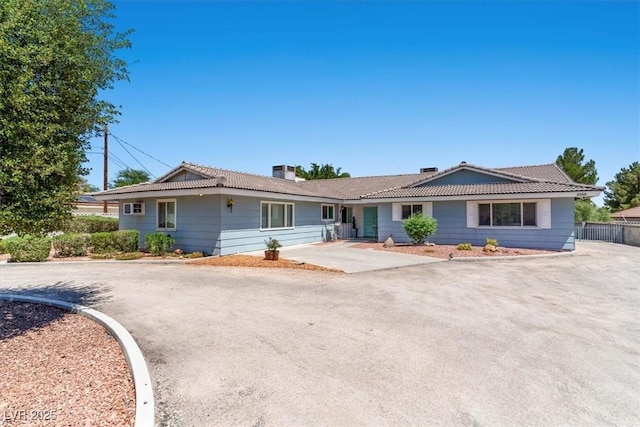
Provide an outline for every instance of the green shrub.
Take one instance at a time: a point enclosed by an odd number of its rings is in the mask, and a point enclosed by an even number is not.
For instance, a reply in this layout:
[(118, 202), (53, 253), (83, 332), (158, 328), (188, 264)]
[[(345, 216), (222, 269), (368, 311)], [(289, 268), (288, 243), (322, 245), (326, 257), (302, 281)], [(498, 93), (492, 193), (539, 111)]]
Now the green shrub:
[(0, 239), (0, 254), (4, 254), (8, 252), (6, 245), (6, 240), (4, 240)]
[(117, 218), (104, 217), (96, 215), (88, 215), (86, 216), (74, 216), (64, 224), (61, 231), (68, 233), (87, 233), (91, 234), (101, 232), (106, 232), (117, 231), (119, 227), (119, 222)]
[(153, 232), (145, 235), (145, 244), (147, 249), (151, 254), (155, 255), (159, 255), (163, 254), (169, 250), (171, 246), (175, 245), (175, 240), (169, 235), (165, 235), (161, 232)]
[(457, 245), (457, 249), (460, 250), (465, 250), (469, 251), (472, 250), (472, 246), (471, 243), (460, 243)]
[(424, 216), (419, 211), (413, 214), (403, 222), (403, 227), (407, 234), (414, 244), (421, 244), (431, 235), (437, 230), (437, 221), (433, 218)]
[(109, 232), (99, 232), (91, 234), (91, 244), (94, 253), (108, 253), (116, 251), (115, 246), (114, 237), (113, 233)]
[(112, 232), (112, 238), (114, 247), (117, 251), (128, 252), (134, 252), (138, 250), (139, 232), (138, 230), (121, 230)]
[(56, 252), (56, 256), (63, 257), (84, 256), (87, 254), (87, 250), (91, 240), (91, 236), (88, 234), (71, 233), (69, 234), (65, 234), (54, 236), (52, 240), (54, 249)]
[(51, 239), (47, 237), (35, 237), (27, 235), (23, 237), (15, 237), (6, 240), (7, 249), (13, 261), (20, 262), (44, 262), (49, 255), (51, 248)]
[(143, 256), (142, 253), (138, 252), (123, 252), (125, 253), (118, 254), (115, 256), (115, 260), (134, 260), (139, 259)]
[(486, 244), (489, 245), (496, 247), (498, 246), (498, 240), (496, 239), (490, 238), (486, 238)]

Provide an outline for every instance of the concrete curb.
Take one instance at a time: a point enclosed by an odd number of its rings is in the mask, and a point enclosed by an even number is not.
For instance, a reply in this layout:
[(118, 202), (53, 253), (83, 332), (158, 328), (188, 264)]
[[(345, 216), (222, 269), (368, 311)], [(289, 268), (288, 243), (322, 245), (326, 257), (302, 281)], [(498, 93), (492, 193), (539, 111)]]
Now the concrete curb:
[(58, 307), (89, 318), (100, 324), (112, 334), (119, 342), (131, 371), (134, 383), (136, 403), (134, 427), (153, 427), (155, 423), (155, 407), (151, 379), (142, 352), (129, 332), (117, 321), (103, 313), (79, 304), (39, 297), (10, 294), (0, 294), (0, 300), (41, 304)]
[(571, 256), (575, 256), (579, 255), (575, 250), (570, 252), (562, 252), (547, 254), (518, 255), (510, 256), (497, 256), (475, 257), (454, 257), (448, 261), (463, 262), (480, 262), (487, 261), (510, 260), (523, 260), (541, 258), (549, 258)]

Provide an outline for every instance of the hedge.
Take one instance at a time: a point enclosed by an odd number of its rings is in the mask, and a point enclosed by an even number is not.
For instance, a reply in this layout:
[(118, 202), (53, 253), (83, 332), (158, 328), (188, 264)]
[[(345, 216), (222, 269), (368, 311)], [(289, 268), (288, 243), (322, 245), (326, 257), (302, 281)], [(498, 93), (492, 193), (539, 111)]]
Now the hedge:
[(65, 234), (54, 236), (52, 240), (54, 249), (56, 252), (56, 256), (61, 257), (84, 256), (87, 254), (87, 250), (92, 237), (88, 234), (70, 233), (69, 234)]
[(138, 250), (139, 232), (138, 230), (121, 230), (113, 232), (113, 238), (114, 246), (117, 251), (128, 252), (133, 252)]
[(132, 252), (138, 249), (139, 232), (136, 230), (120, 230), (113, 232), (105, 232), (93, 233), (91, 236), (91, 244), (94, 253), (128, 252)]
[(99, 232), (108, 232), (117, 231), (119, 226), (119, 221), (115, 218), (104, 217), (96, 215), (88, 215), (86, 216), (75, 216), (64, 225), (61, 230), (65, 233), (87, 233), (91, 234)]
[(14, 237), (6, 240), (5, 242), (9, 253), (13, 261), (18, 262), (44, 262), (49, 255), (51, 248), (51, 239), (47, 237), (35, 237), (27, 235), (23, 237)]

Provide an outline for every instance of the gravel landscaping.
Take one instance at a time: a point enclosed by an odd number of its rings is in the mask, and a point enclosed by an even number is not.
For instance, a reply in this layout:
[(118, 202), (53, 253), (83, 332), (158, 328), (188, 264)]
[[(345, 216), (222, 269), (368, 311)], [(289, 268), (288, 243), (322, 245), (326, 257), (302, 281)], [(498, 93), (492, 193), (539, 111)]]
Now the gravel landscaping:
[(485, 252), (481, 246), (474, 246), (469, 250), (459, 250), (456, 245), (439, 245), (429, 246), (425, 245), (397, 244), (392, 247), (383, 247), (383, 243), (360, 243), (352, 247), (364, 249), (371, 249), (417, 255), (448, 259), (450, 254), (455, 258), (460, 257), (488, 257), (521, 256), (547, 254), (552, 254), (558, 252), (544, 250), (517, 248), (513, 248), (497, 247), (495, 252)]
[(0, 301), (0, 312), (2, 321), (0, 325), (0, 363), (2, 399), (0, 403), (0, 425), (16, 425), (77, 426), (89, 425), (116, 426), (133, 426), (135, 414), (135, 398), (132, 377), (118, 342), (101, 326), (88, 318), (67, 312), (59, 308), (35, 304)]

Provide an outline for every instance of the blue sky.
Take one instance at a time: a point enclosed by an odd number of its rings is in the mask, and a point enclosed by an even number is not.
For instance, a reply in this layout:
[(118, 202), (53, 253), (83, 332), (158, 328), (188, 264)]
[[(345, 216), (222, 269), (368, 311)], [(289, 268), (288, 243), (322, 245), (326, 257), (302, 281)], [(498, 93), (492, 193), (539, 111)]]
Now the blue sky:
[[(282, 1), (237, 2), (215, 1), (145, 1), (115, 0), (118, 28), (133, 28), (132, 49), (120, 53), (130, 64), (130, 82), (121, 82), (103, 96), (123, 108), (119, 123), (111, 126), (110, 132), (173, 167), (183, 160), (235, 170), (269, 175), (274, 164), (332, 163), (355, 176), (417, 172), (420, 167), (436, 166), (443, 169), (463, 161), (489, 167), (550, 163), (568, 146), (584, 148), (587, 159), (595, 159), (602, 185), (640, 156), (640, 3), (633, 1), (484, 2)], [(102, 139), (95, 139), (89, 156), (89, 183), (102, 186)], [(109, 150), (122, 162), (136, 169), (140, 165), (112, 138)], [(157, 177), (169, 168), (127, 147)], [(121, 168), (118, 160), (110, 162), (110, 179)]]

